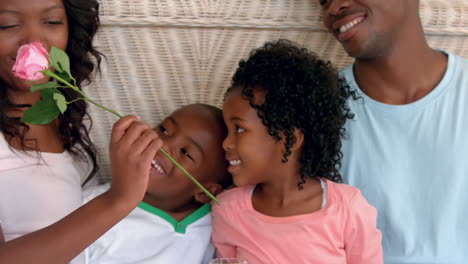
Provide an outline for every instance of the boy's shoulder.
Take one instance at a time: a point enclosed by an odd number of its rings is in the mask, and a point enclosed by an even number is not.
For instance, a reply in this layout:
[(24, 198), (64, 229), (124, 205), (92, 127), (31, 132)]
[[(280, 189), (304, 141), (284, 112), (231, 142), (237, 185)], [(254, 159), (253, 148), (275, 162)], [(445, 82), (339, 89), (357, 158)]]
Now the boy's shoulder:
[[(94, 243), (89, 249), (90, 263), (114, 263), (119, 259), (123, 259), (127, 261), (126, 263), (207, 263), (206, 255), (210, 257), (214, 255), (214, 249), (210, 242), (212, 226), (209, 211), (209, 205), (201, 208), (192, 215), (179, 222), (173, 219), (150, 210), (141, 203), (132, 212), (109, 230)], [(139, 250), (132, 250), (137, 247)], [(179, 253), (184, 251), (184, 255)]]

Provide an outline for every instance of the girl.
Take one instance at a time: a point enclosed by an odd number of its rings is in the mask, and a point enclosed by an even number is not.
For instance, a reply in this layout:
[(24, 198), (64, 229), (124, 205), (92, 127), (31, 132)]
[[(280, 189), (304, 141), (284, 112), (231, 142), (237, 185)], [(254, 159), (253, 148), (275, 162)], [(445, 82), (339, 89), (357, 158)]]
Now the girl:
[(237, 187), (220, 195), (221, 206), (213, 206), (213, 240), (219, 257), (236, 257), (248, 259), (249, 264), (262, 263), (367, 263), (378, 264), (382, 262), (381, 233), (376, 228), (376, 210), (370, 206), (356, 188), (336, 183), (342, 181), (338, 170), (342, 156), (340, 151), (341, 139), (345, 133), (343, 125), (352, 115), (346, 105), (346, 99), (352, 95), (329, 62), (322, 61), (315, 55), (284, 40), (266, 44), (253, 52), (248, 60), (240, 62), (224, 101), (224, 119), (228, 128), (228, 135), (223, 144), (230, 165), (228, 169)]
[[(135, 117), (126, 117), (115, 124), (110, 145), (113, 168), (113, 184), (110, 190), (79, 209), (81, 202), (81, 187), (90, 181), (97, 170), (95, 149), (89, 138), (88, 129), (82, 121), (88, 118), (86, 105), (82, 100), (70, 105), (66, 113), (47, 125), (31, 125), (20, 122), (24, 111), (40, 99), (40, 93), (30, 93), (31, 84), (13, 76), (12, 69), (18, 48), (24, 44), (39, 41), (49, 50), (52, 45), (66, 50), (70, 57), (72, 74), (80, 85), (89, 78), (94, 69), (99, 69), (100, 55), (92, 46), (92, 40), (98, 28), (98, 2), (93, 0), (1, 0), (0, 5), (0, 215), (0, 263), (66, 263), (70, 261), (96, 239), (131, 211), (142, 199), (147, 186), (151, 160), (162, 143), (157, 134)], [(69, 102), (78, 95), (67, 88), (64, 92)], [(79, 256), (74, 263), (85, 263), (84, 256)], [(45, 77), (34, 83), (45, 83), (49, 79)]]

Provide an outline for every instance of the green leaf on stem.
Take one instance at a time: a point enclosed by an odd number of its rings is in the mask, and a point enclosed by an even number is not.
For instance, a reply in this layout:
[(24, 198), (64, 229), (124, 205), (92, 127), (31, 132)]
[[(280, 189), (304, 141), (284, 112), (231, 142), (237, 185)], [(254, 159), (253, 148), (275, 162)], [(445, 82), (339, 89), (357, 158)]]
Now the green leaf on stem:
[(71, 77), (70, 67), (70, 63), (68, 55), (62, 50), (54, 46), (53, 45), (50, 51), (50, 62), (57, 72), (63, 72), (67, 73), (68, 76)]
[(35, 91), (44, 89), (49, 88), (57, 88), (59, 86), (58, 82), (54, 80), (46, 83), (40, 84), (36, 84), (32, 86), (30, 90), (31, 92), (35, 92)]
[(69, 73), (63, 72), (60, 72), (56, 73), (57, 75), (58, 76), (69, 83), (72, 84), (72, 78), (67, 74)]
[(26, 110), (21, 121), (25, 123), (40, 125), (47, 124), (51, 122), (58, 117), (60, 111), (54, 98), (54, 93), (61, 93), (57, 89), (53, 88), (47, 88), (40, 91), (42, 99), (37, 102), (30, 108)]
[(59, 73), (61, 72), (55, 73), (48, 69), (45, 70), (41, 72), (45, 73), (43, 74), (54, 78), (57, 82), (58, 83), (62, 83), (64, 88), (72, 88), (76, 90), (78, 89), (77, 87), (70, 83), (73, 78), (67, 75), (69, 74), (65, 73)]
[(67, 107), (67, 102), (65, 98), (62, 93), (58, 92), (53, 94), (53, 98), (55, 101), (58, 108), (62, 114), (66, 111)]

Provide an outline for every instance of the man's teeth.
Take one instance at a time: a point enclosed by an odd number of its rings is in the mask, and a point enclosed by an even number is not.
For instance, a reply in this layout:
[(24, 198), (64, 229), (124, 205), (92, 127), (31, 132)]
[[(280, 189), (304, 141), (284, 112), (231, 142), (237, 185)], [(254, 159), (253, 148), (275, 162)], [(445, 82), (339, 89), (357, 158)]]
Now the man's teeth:
[(154, 160), (152, 160), (151, 165), (152, 163), (152, 167), (156, 169), (156, 170), (162, 174), (164, 174), (164, 172), (160, 165)]
[(232, 160), (228, 162), (230, 163), (228, 164), (233, 165), (238, 165), (242, 162), (239, 160)]
[(351, 28), (355, 25), (362, 21), (362, 18), (357, 18), (359, 19), (356, 19), (340, 27), (339, 30), (340, 33), (344, 33), (345, 32)]

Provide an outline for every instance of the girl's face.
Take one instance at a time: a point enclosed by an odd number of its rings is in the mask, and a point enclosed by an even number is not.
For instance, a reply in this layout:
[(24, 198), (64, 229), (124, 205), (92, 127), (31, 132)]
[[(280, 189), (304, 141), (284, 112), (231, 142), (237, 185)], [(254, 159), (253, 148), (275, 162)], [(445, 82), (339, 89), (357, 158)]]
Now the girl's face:
[[(226, 158), (229, 162), (228, 171), (232, 174), (234, 183), (238, 186), (258, 184), (268, 181), (275, 172), (282, 158), (284, 146), (283, 141), (276, 141), (273, 137), (269, 135), (266, 127), (258, 116), (258, 111), (251, 107), (248, 100), (242, 97), (240, 87), (235, 87), (228, 95), (225, 100), (223, 108), (223, 114), (228, 130), (228, 137), (223, 141), (223, 146), (226, 152)], [(255, 89), (254, 92), (255, 103), (260, 104), (264, 100), (265, 94), (261, 90)]]
[[(15, 62), (18, 48), (22, 45), (36, 41), (40, 41), (49, 52), (52, 45), (64, 50), (66, 49), (68, 38), (68, 24), (65, 7), (62, 0), (0, 0), (0, 78), (10, 86), (9, 88), (20, 91), (29, 91), (31, 84), (25, 84), (25, 81), (14, 77), (12, 73), (12, 68)], [(47, 81), (49, 77), (45, 77), (36, 83), (42, 83)]]

